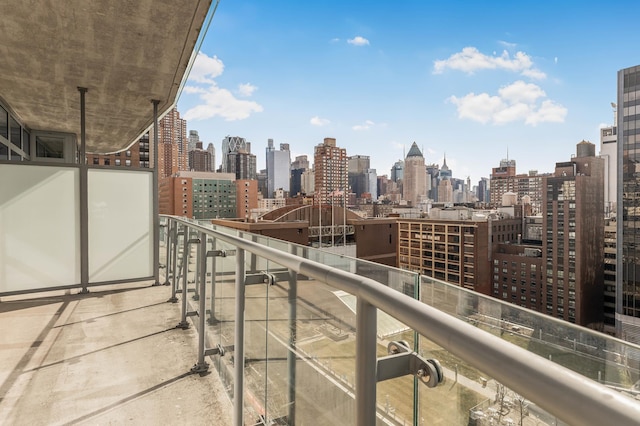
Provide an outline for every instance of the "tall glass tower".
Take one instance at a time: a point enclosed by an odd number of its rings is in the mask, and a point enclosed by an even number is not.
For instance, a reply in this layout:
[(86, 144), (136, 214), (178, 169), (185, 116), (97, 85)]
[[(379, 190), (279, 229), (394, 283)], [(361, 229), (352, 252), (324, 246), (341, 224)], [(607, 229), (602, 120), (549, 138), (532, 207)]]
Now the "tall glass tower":
[(619, 338), (640, 344), (640, 65), (618, 71), (618, 144), (618, 162), (617, 247), (616, 308), (616, 333)]

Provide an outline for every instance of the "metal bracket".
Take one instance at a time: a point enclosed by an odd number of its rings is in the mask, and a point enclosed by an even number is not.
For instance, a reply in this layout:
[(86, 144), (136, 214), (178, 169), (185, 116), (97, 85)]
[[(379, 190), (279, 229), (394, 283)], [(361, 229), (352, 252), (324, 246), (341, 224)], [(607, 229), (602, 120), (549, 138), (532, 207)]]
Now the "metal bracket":
[(271, 286), (280, 281), (289, 281), (289, 273), (288, 271), (269, 273), (263, 271), (256, 274), (247, 274), (245, 278), (245, 285), (263, 284), (267, 284)]
[(425, 359), (415, 352), (410, 350), (408, 343), (404, 341), (391, 341), (388, 346), (388, 350), (389, 356), (378, 358), (377, 363), (377, 380), (378, 382), (411, 374), (418, 377), (422, 383), (431, 388), (435, 387), (444, 381), (444, 376), (442, 368), (439, 362), (434, 359)]
[(235, 249), (230, 249), (232, 250), (213, 250), (207, 251), (206, 256), (207, 257), (226, 257), (233, 256), (237, 253)]
[[(213, 355), (220, 354), (220, 356), (224, 356), (226, 351), (225, 347), (219, 344), (214, 348), (206, 349), (204, 353), (205, 356), (209, 356)], [(228, 347), (232, 350), (233, 350), (233, 346)]]

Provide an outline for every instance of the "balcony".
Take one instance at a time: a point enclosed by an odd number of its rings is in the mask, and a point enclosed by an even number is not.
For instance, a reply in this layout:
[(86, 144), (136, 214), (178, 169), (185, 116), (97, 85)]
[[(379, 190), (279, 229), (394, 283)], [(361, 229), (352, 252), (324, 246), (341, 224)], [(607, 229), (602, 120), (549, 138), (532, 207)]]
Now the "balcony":
[[(182, 3), (148, 0), (135, 2), (98, 2), (33, 9), (32, 3), (14, 1), (0, 16), (5, 28), (32, 29), (35, 11), (50, 24), (47, 31), (8, 31), (2, 42), (7, 60), (0, 64), (0, 97), (10, 120), (5, 129), (22, 128), (21, 146), (5, 139), (10, 154), (0, 161), (0, 317), (3, 325), (0, 356), (0, 418), (6, 424), (265, 424), (361, 425), (486, 424), (637, 424), (640, 348), (424, 276), (237, 231), (173, 217), (158, 218), (157, 209), (157, 164), (149, 170), (118, 170), (84, 164), (85, 152), (112, 152), (128, 148), (175, 100), (201, 38), (200, 28), (207, 28), (218, 2), (197, 1)], [(36, 129), (57, 133), (64, 148), (59, 162), (36, 157)], [(162, 56), (162, 63), (143, 60), (142, 67), (121, 66), (129, 59)], [(409, 227), (401, 223), (401, 241), (408, 243)], [(68, 18), (96, 24), (67, 26)], [(48, 67), (28, 67), (33, 58)], [(151, 10), (156, 18), (139, 21)], [(411, 233), (420, 232), (420, 225), (411, 224)]]
[[(424, 276), (247, 233), (167, 216), (161, 225), (159, 255), (162, 264), (159, 281), (170, 285), (111, 284), (84, 294), (58, 294), (46, 297), (18, 294), (3, 297), (0, 314), (8, 325), (9, 351), (3, 351), (5, 397), (0, 404), (4, 419), (50, 423), (123, 421), (127, 419), (185, 421), (224, 416), (229, 424), (465, 424), (520, 423), (521, 415), (526, 424), (632, 424), (640, 413), (636, 383), (640, 377), (640, 348), (612, 338), (459, 288)], [(10, 331), (25, 317), (26, 333)], [(50, 407), (41, 413), (36, 408), (41, 403)]]

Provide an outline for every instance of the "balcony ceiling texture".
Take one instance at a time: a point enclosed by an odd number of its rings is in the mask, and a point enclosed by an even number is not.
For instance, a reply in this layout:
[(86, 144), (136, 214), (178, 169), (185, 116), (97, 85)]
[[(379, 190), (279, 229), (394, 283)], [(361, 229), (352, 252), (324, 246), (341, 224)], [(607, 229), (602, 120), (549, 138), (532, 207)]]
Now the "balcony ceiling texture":
[(80, 139), (80, 94), (77, 87), (86, 87), (86, 132), (87, 152), (106, 153), (126, 149), (153, 124), (153, 99), (159, 100), (159, 111), (164, 112), (171, 107), (179, 91), (200, 32), (212, 1), (190, 0), (105, 0), (97, 1), (75, 0), (41, 0), (37, 2), (11, 0), (3, 5), (0, 15), (0, 96), (16, 117), (29, 129), (73, 133)]

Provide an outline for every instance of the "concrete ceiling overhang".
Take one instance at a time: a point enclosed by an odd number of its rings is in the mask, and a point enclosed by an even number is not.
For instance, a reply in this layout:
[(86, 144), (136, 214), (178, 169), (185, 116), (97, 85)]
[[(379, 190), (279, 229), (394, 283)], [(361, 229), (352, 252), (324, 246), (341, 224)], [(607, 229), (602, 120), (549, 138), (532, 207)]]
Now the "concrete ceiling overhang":
[(174, 104), (212, 0), (41, 0), (35, 1), (12, 0), (3, 3), (0, 15), (0, 97), (28, 129), (72, 133), (80, 137), (80, 94), (77, 87), (86, 87), (86, 139), (88, 152), (113, 152), (129, 147), (153, 122), (153, 100), (159, 100), (159, 112), (165, 111)]

